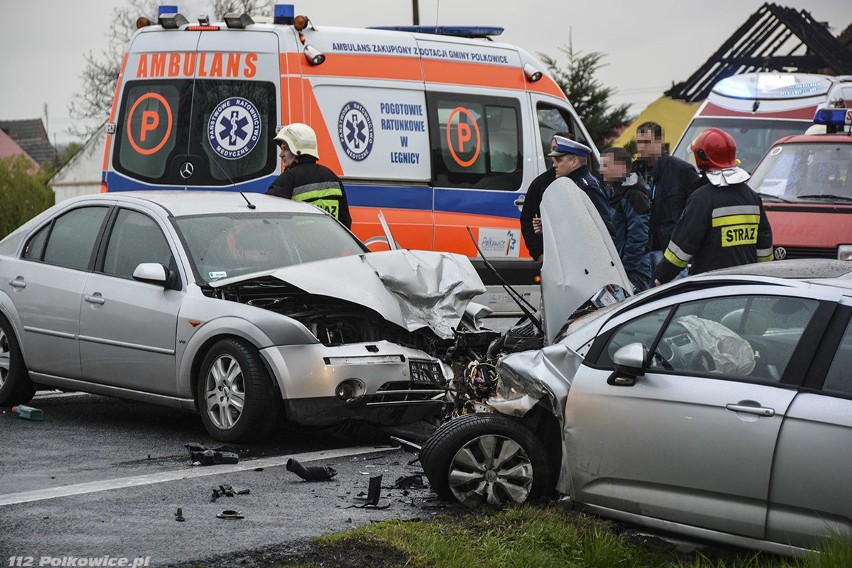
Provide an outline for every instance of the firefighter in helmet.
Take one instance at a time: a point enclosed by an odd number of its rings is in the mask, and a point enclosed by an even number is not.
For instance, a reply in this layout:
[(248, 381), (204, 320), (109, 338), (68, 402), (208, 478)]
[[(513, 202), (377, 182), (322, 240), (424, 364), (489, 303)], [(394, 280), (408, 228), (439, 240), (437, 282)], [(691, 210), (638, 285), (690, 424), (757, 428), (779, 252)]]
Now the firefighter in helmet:
[(683, 214), (675, 227), (670, 241), (654, 274), (657, 284), (669, 282), (686, 266), (691, 266), (689, 274), (697, 274), (716, 269), (757, 262), (773, 260), (771, 228), (760, 198), (746, 183), (750, 175), (738, 166), (735, 141), (731, 135), (719, 128), (708, 128), (699, 134), (690, 146), (705, 183), (693, 192), (687, 201)]
[(310, 203), (327, 211), (350, 230), (352, 222), (344, 189), (342, 182), (332, 170), (318, 163), (319, 157), (316, 134), (309, 125), (298, 123), (292, 123), (281, 128), (273, 140), (278, 146), (285, 169), (268, 188), (267, 194)]

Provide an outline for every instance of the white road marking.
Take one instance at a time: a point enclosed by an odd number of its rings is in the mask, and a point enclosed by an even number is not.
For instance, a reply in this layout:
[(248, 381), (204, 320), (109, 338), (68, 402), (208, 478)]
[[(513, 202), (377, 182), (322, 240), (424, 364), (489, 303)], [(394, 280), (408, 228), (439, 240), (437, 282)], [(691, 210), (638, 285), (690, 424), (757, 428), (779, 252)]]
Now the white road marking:
[(190, 468), (147, 475), (76, 484), (47, 489), (0, 495), (0, 507), (10, 505), (84, 494), (201, 477), (264, 468), (284, 466), (289, 458), (293, 458), (306, 463), (327, 459), (332, 459), (381, 452), (393, 451), (399, 449), (394, 447), (368, 447), (345, 448), (266, 458), (241, 462), (237, 464), (224, 464), (209, 466), (198, 466)]

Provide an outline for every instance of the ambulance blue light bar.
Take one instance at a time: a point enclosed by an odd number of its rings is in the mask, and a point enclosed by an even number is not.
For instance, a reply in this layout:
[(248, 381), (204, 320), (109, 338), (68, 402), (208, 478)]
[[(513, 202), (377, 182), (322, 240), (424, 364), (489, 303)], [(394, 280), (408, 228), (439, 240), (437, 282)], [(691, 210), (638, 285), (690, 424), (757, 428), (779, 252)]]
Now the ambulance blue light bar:
[(417, 26), (373, 26), (368, 29), (374, 29), (394, 31), (401, 31), (419, 33), (461, 37), (470, 38), (485, 38), (491, 36), (498, 36), (502, 34), (505, 29), (501, 27), (483, 26), (437, 26), (419, 25)]
[(286, 4), (276, 4), (274, 7), (274, 17), (273, 22), (276, 24), (292, 25), (294, 23), (295, 17), (294, 5)]
[(819, 109), (815, 114), (813, 122), (816, 124), (839, 127), (852, 124), (852, 109)]
[(158, 8), (158, 17), (168, 14), (173, 14), (178, 13), (178, 5), (160, 5)]

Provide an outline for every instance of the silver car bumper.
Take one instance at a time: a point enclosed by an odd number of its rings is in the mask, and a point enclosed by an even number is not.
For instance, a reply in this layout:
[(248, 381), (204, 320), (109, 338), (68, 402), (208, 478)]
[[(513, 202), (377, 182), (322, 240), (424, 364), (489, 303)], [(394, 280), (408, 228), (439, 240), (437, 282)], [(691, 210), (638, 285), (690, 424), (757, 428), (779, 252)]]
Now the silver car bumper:
[(276, 380), (285, 403), (288, 419), (303, 425), (322, 425), (335, 423), (348, 418), (358, 419), (377, 424), (397, 424), (416, 421), (429, 416), (438, 416), (446, 399), (447, 386), (451, 378), (451, 370), (447, 365), (421, 351), (404, 347), (385, 341), (334, 346), (327, 346), (320, 344), (265, 348), (261, 352)]

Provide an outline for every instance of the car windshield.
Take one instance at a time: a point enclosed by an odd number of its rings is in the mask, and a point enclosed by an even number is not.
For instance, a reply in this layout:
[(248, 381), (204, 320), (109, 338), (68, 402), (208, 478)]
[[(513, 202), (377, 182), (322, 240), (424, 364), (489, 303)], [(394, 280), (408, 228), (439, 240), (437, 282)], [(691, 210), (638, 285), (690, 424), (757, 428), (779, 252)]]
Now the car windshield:
[(810, 124), (802, 121), (794, 121), (738, 118), (734, 119), (707, 118), (694, 120), (683, 135), (674, 151), (673, 155), (695, 165), (694, 157), (689, 149), (691, 143), (705, 128), (714, 127), (723, 129), (734, 137), (737, 148), (737, 157), (740, 161), (740, 166), (749, 172), (753, 171), (764, 154), (775, 141), (783, 137), (795, 134), (803, 134)]
[(749, 185), (758, 193), (774, 196), (787, 200), (811, 201), (818, 200), (833, 200), (847, 202), (852, 198), (852, 144), (844, 144), (832, 142), (822, 143), (793, 143), (777, 145), (771, 150), (752, 175)]
[(181, 235), (197, 275), (202, 284), (226, 278), (299, 264), (338, 257), (360, 254), (367, 251), (366, 247), (330, 216), (320, 214), (251, 212), (253, 213), (201, 215), (180, 217), (175, 220), (175, 224)]

